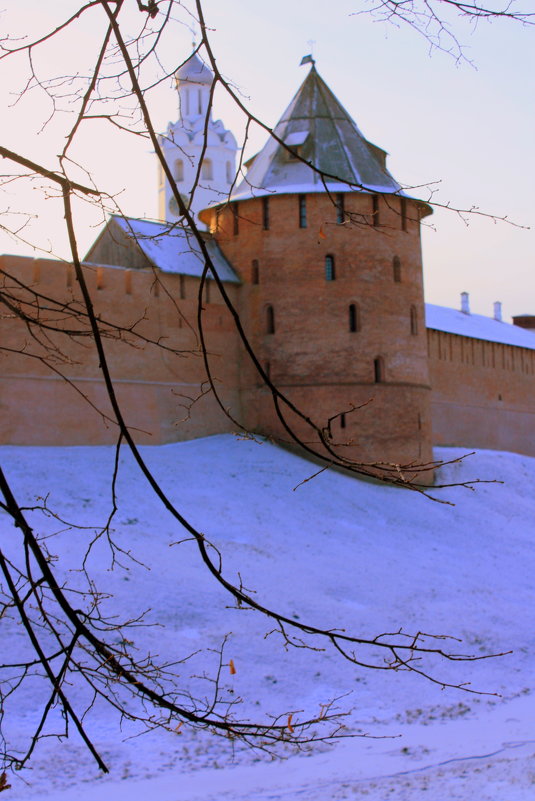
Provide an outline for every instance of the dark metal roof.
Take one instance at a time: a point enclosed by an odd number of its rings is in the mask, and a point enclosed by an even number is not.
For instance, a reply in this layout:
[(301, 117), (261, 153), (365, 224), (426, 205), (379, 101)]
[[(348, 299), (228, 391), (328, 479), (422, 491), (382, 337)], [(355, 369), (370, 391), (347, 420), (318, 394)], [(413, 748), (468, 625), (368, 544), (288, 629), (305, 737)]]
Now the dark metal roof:
[(326, 175), (324, 179), (309, 166), (289, 155), (287, 150), (271, 137), (253, 161), (245, 177), (231, 197), (236, 200), (271, 193), (277, 193), (325, 191), (325, 184), (334, 191), (348, 191), (356, 189), (373, 192), (403, 194), (400, 186), (385, 167), (386, 152), (367, 141), (354, 121), (319, 75), (313, 65), (297, 93), (274, 129), (275, 135), (288, 145), (298, 148), (299, 155)]

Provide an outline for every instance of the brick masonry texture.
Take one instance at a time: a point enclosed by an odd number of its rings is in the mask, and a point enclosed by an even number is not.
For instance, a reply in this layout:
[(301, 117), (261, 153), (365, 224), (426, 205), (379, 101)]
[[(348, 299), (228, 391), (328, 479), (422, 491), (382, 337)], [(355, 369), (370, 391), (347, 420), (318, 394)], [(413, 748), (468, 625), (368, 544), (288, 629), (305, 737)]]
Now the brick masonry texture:
[[(238, 425), (291, 443), (284, 421), (303, 439), (322, 450), (313, 427), (290, 409), (293, 404), (326, 433), (339, 452), (365, 462), (405, 464), (430, 461), (433, 443), (512, 450), (535, 455), (534, 353), (528, 350), (425, 329), (418, 203), (408, 200), (406, 224), (402, 225), (399, 197), (379, 198), (379, 225), (374, 225), (372, 195), (361, 193), (345, 194), (345, 222), (338, 222), (334, 197), (318, 194), (270, 196), (266, 204), (260, 197), (204, 214), (219, 245), (243, 283), (224, 285), (259, 361), (281, 393), (282, 422), (277, 415), (271, 394), (254, 368), (213, 280), (204, 292), (202, 317), (210, 366), (220, 402), (208, 388), (197, 323), (198, 278), (156, 271), (133, 247), (125, 248), (101, 235), (95, 254), (122, 267), (88, 263), (83, 267), (104, 334), (105, 349), (126, 420), (139, 442), (157, 444), (237, 430)], [(52, 260), (0, 256), (2, 291), (14, 307), (1, 307), (0, 442), (7, 444), (70, 445), (115, 443), (118, 435), (85, 317), (74, 321), (70, 311), (83, 309), (72, 266)], [(45, 336), (16, 316), (15, 307), (49, 327)], [(38, 294), (38, 306), (25, 285)]]
[[(238, 204), (238, 234), (234, 234), (236, 208), (226, 208), (217, 215), (213, 213), (211, 223), (215, 237), (244, 282), (239, 302), (243, 323), (262, 364), (268, 365), (273, 382), (322, 429), (330, 419), (346, 411), (343, 431), (339, 419), (332, 421), (339, 442), (351, 443), (351, 454), (363, 461), (408, 462), (431, 459), (430, 395), (425, 336), (419, 221), (408, 219), (406, 232), (401, 229), (398, 197), (390, 199), (393, 209), (380, 199), (380, 226), (372, 225), (372, 196), (361, 194), (345, 195), (346, 223), (337, 223), (337, 210), (332, 198), (321, 193), (306, 195), (306, 228), (299, 228), (299, 195), (269, 197), (269, 230), (264, 228), (264, 200), (247, 200)], [(283, 437), (284, 433), (256, 373), (246, 365), (240, 370), (244, 414), (248, 427)], [(375, 382), (374, 360), (382, 359), (385, 383)], [(314, 438), (310, 427), (293, 421), (302, 439)], [(325, 257), (333, 258), (335, 280), (326, 280)], [(349, 331), (349, 306), (355, 306), (358, 331)], [(399, 258), (402, 281), (394, 281), (393, 257)], [(253, 262), (258, 264), (258, 284), (253, 284)], [(273, 312), (274, 333), (269, 333), (269, 307)], [(411, 330), (411, 307), (416, 324)], [(408, 215), (417, 218), (416, 205)]]

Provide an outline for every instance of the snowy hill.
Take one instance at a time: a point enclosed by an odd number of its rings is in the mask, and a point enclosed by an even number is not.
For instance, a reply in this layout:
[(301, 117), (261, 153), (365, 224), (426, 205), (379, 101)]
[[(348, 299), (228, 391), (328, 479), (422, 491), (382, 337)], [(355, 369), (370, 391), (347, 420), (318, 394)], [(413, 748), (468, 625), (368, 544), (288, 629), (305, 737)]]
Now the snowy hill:
[[(486, 451), (441, 469), (441, 480), (457, 482), (475, 478), (504, 482), (444, 490), (439, 497), (456, 505), (440, 504), (421, 496), (328, 472), (300, 485), (316, 468), (297, 456), (263, 443), (222, 436), (141, 450), (175, 504), (223, 553), (224, 574), (255, 590), (257, 599), (314, 625), (342, 628), (368, 636), (400, 629), (452, 635), (464, 641), (453, 650), (481, 655), (512, 650), (511, 655), (469, 663), (435, 664), (433, 673), (442, 680), (501, 695), (476, 695), (441, 687), (415, 675), (358, 669), (329, 652), (285, 651), (279, 637), (263, 635), (273, 627), (254, 613), (227, 608), (229, 600), (202, 567), (192, 543), (174, 544), (185, 536), (167, 512), (159, 506), (126, 451), (122, 451), (117, 491), (120, 506), (114, 523), (117, 541), (143, 564), (110, 570), (110, 554), (103, 541), (92, 552), (89, 565), (98, 586), (115, 595), (114, 610), (133, 616), (149, 608), (148, 619), (166, 627), (136, 629), (135, 646), (175, 658), (218, 644), (229, 633), (226, 655), (234, 661), (237, 674), (224, 677), (230, 689), (244, 700), (242, 713), (253, 717), (299, 709), (313, 716), (327, 699), (344, 695), (338, 705), (350, 711), (348, 730), (387, 739), (350, 739), (281, 761), (233, 747), (228, 741), (198, 732), (153, 732), (128, 740), (137, 731), (125, 725), (122, 734), (112, 710), (97, 705), (85, 723), (112, 771), (102, 778), (79, 741), (42, 741), (28, 770), (14, 775), (7, 799), (91, 800), (228, 801), (355, 799), (409, 801), (476, 798), (480, 801), (526, 801), (535, 797), (535, 767), (527, 759), (535, 753), (533, 677), (535, 664), (532, 617), (535, 564), (535, 458)], [(102, 526), (111, 508), (109, 483), (114, 457), (113, 448), (5, 448), (0, 449), (2, 465), (17, 494), (29, 505), (48, 491), (47, 505), (65, 519), (87, 526)], [(64, 530), (50, 545), (65, 570), (79, 561), (87, 543), (87, 530)], [(21, 737), (34, 721), (36, 701), (28, 691), (18, 698), (17, 719), (4, 726), (13, 738)], [(9, 634), (11, 648), (22, 647), (22, 633), (3, 622), (2, 643)], [(13, 538), (6, 516), (1, 515), (3, 539)], [(448, 460), (462, 452), (443, 449), (437, 455)], [(51, 531), (60, 528), (57, 521), (47, 520)]]

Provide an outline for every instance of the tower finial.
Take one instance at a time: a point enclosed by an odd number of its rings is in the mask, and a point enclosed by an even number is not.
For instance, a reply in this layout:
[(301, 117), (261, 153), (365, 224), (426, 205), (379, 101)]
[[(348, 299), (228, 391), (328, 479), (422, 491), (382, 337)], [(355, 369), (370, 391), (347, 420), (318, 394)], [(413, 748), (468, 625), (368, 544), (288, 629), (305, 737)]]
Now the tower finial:
[(313, 51), (316, 41), (311, 39), (306, 42), (308, 43), (310, 54), (303, 56), (299, 66), (309, 63), (311, 63), (314, 68), (315, 62), (313, 55)]
[(194, 24), (192, 24), (189, 28), (190, 32), (192, 36), (192, 50), (195, 52), (197, 49), (197, 41), (196, 43), (198, 33)]
[(315, 60), (312, 55), (313, 54), (309, 54), (304, 56), (303, 56), (300, 63), (300, 66), (304, 65), (308, 63), (312, 64), (313, 67), (315, 64)]

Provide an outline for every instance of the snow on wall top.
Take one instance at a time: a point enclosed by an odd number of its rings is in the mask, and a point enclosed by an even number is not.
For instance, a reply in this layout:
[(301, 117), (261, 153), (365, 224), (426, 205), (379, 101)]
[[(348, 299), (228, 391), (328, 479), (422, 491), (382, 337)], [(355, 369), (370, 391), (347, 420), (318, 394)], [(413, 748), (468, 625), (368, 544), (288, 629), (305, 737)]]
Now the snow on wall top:
[(427, 328), (467, 337), (526, 348), (535, 350), (535, 333), (517, 326), (490, 318), (482, 315), (467, 313), (454, 309), (426, 303), (425, 307)]
[(286, 145), (300, 145), (300, 155), (320, 170), (334, 177), (325, 184), (317, 173), (301, 161), (289, 158), (288, 151), (271, 138), (253, 160), (245, 178), (232, 194), (231, 200), (240, 200), (274, 193), (307, 192), (342, 191), (363, 187), (368, 191), (404, 194), (400, 186), (385, 167), (386, 153), (366, 140), (354, 121), (319, 75), (313, 66), (300, 88), (273, 131)]
[[(113, 221), (130, 237), (135, 237), (137, 244), (150, 262), (163, 272), (201, 277), (204, 267), (204, 259), (198, 243), (192, 231), (181, 226), (144, 220), (114, 216)], [(207, 233), (203, 237), (208, 253), (221, 280), (240, 284), (240, 280), (224, 256), (216, 242)]]

